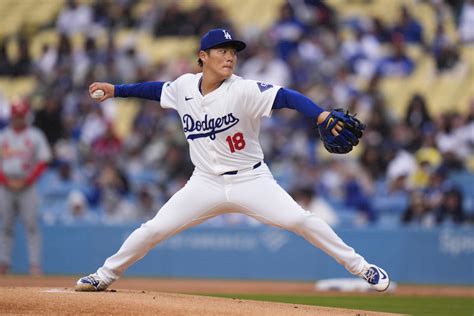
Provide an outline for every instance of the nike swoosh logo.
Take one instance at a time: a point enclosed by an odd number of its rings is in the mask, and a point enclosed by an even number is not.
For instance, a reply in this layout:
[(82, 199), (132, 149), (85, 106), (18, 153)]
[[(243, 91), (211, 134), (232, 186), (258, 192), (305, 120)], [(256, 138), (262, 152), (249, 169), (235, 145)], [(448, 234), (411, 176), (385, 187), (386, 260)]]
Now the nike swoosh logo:
[(387, 278), (387, 276), (381, 269), (380, 271), (382, 275), (382, 279), (381, 277), (382, 280)]
[(185, 101), (187, 101), (193, 99), (193, 97), (186, 97), (185, 95)]
[(330, 127), (329, 126), (333, 123), (334, 119), (333, 118), (329, 118), (326, 128), (326, 129)]

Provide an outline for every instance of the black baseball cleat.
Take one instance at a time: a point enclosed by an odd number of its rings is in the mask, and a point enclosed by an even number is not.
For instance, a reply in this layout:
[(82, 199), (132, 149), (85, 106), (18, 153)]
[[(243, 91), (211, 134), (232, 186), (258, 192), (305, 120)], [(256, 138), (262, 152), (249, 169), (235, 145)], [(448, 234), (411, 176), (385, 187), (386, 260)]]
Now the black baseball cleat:
[(387, 290), (390, 284), (390, 279), (386, 271), (373, 264), (370, 264), (358, 275), (367, 281), (373, 289), (378, 290), (376, 291), (382, 292)]
[(95, 273), (87, 276), (83, 277), (77, 281), (75, 288), (75, 291), (84, 292), (94, 292), (105, 291), (109, 285), (103, 281), (97, 273)]

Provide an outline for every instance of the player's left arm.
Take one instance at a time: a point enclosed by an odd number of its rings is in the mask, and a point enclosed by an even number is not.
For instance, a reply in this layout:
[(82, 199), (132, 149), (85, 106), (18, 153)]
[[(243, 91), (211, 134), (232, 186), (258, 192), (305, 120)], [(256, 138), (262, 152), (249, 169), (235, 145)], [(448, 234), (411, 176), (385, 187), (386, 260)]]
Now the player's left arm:
[(31, 185), (36, 182), (41, 175), (47, 168), (49, 163), (52, 158), (51, 150), (44, 134), (40, 131), (36, 130), (35, 136), (37, 142), (36, 145), (36, 159), (37, 163), (28, 176), (24, 179), (24, 186), (27, 187)]
[(346, 153), (352, 150), (353, 146), (357, 146), (366, 126), (358, 120), (352, 115), (347, 112), (345, 113), (340, 110), (325, 111), (310, 99), (299, 92), (284, 88), (280, 88), (274, 100), (273, 109), (286, 108), (294, 109), (302, 113), (317, 123), (319, 133), (326, 149), (332, 153)]
[[(331, 112), (323, 110), (320, 106), (315, 103), (308, 97), (294, 90), (289, 89), (285, 88), (280, 88), (276, 96), (273, 104), (272, 109), (276, 109), (287, 108), (296, 110), (312, 120), (318, 124), (320, 124), (325, 121), (328, 116)], [(342, 128), (342, 124), (340, 124), (335, 127), (334, 133), (336, 136)]]
[(25, 180), (25, 186), (29, 186), (35, 182), (47, 168), (48, 167), (48, 163), (46, 161), (42, 161), (38, 163), (37, 163), (35, 167)]

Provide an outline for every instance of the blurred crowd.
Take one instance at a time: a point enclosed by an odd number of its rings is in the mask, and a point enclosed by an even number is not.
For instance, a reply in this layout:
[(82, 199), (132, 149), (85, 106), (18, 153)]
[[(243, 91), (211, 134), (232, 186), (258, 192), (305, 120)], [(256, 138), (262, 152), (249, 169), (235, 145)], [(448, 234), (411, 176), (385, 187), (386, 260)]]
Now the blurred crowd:
[[(473, 223), (474, 205), (473, 179), (474, 165), (474, 97), (465, 112), (433, 113), (423, 95), (413, 95), (402, 118), (395, 115), (379, 86), (384, 77), (409, 76), (418, 65), (406, 52), (408, 45), (414, 45), (434, 60), (439, 74), (466, 66), (459, 52), (461, 45), (474, 45), (474, 1), (431, 1), (437, 27), (432, 41), (428, 42), (423, 26), (406, 7), (400, 7), (398, 19), (392, 24), (385, 23), (380, 17), (363, 16), (343, 21), (335, 9), (320, 0), (300, 0), (282, 4), (277, 18), (269, 28), (239, 33), (249, 45), (239, 56), (239, 66), (236, 73), (242, 77), (285, 86), (302, 92), (326, 109), (344, 106), (368, 124), (365, 135), (353, 154), (341, 157), (326, 154), (320, 144), (314, 124), (295, 111), (279, 110), (262, 123), (261, 141), (267, 162), (277, 180), (302, 206), (326, 219), (332, 226), (389, 225), (429, 226)], [(157, 36), (202, 36), (209, 28), (222, 27), (238, 31), (224, 11), (209, 0), (191, 11), (181, 9), (179, 0), (164, 4), (153, 0), (138, 14), (134, 14), (138, 2), (125, 0), (112, 2), (96, 0), (88, 4), (68, 0), (52, 25), (61, 36), (57, 46), (44, 45), (38, 58), (32, 60), (28, 35), (19, 34), (14, 38), (0, 40), (0, 75), (14, 76), (31, 75), (37, 77), (37, 85), (27, 101), (36, 109), (31, 118), (32, 123), (44, 132), (54, 153), (54, 160), (40, 182), (42, 220), (48, 224), (103, 223), (107, 224), (128, 223), (151, 218), (166, 200), (184, 185), (193, 170), (177, 113), (164, 110), (155, 102), (141, 100), (130, 133), (120, 138), (114, 128), (117, 106), (113, 99), (98, 105), (88, 94), (88, 85), (95, 81), (104, 81), (116, 84), (158, 80), (173, 80), (183, 72), (199, 72), (195, 58), (152, 64), (148, 56), (131, 45), (117, 46), (115, 35), (120, 30), (132, 28)], [(206, 225), (259, 225), (250, 218), (229, 214), (209, 221)], [(445, 34), (444, 19), (451, 15), (455, 17), (459, 41), (455, 42)], [(7, 40), (18, 40), (19, 53), (17, 60), (8, 59)], [(86, 39), (81, 49), (73, 49), (72, 38), (77, 33), (84, 34)], [(0, 111), (0, 129), (8, 123), (8, 113)], [(95, 34), (107, 34), (106, 45), (99, 45)], [(362, 89), (355, 83), (363, 78), (368, 84)]]

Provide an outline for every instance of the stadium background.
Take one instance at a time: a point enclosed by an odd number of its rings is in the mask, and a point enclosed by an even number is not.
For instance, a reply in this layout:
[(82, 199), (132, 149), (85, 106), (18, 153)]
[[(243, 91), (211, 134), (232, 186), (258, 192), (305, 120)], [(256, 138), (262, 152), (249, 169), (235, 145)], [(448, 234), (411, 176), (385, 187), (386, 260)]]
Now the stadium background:
[[(296, 88), (324, 107), (345, 107), (357, 113), (369, 126), (362, 143), (349, 155), (340, 157), (324, 153), (312, 124), (297, 113), (281, 110), (263, 123), (261, 139), (266, 159), (279, 183), (307, 208), (322, 215), (346, 241), (391, 272), (396, 282), (473, 284), (474, 151), (474, 40), (472, 32), (472, 2), (442, 1), (312, 1), (182, 1), (80, 1), (74, 10), (61, 1), (0, 1), (0, 127), (9, 120), (8, 102), (23, 97), (33, 106), (32, 122), (46, 133), (56, 158), (38, 185), (41, 195), (40, 218), (44, 240), (43, 269), (46, 274), (79, 274), (91, 272), (120, 245), (127, 233), (148, 217), (186, 182), (192, 170), (178, 117), (153, 103), (134, 100), (110, 100), (99, 106), (88, 96), (87, 87), (93, 81), (124, 83), (153, 80), (172, 80), (185, 71), (198, 71), (195, 55), (200, 35), (211, 26), (233, 29), (250, 45), (239, 57), (238, 75)], [(339, 266), (291, 234), (262, 226), (240, 215), (227, 215), (212, 220), (165, 243), (129, 271), (130, 275), (289, 279), (308, 280), (347, 275)], [(12, 272), (25, 274), (28, 270), (22, 230), (18, 229)], [(400, 24), (401, 6), (405, 4), (409, 22)]]

